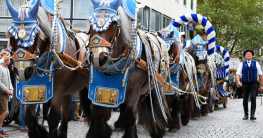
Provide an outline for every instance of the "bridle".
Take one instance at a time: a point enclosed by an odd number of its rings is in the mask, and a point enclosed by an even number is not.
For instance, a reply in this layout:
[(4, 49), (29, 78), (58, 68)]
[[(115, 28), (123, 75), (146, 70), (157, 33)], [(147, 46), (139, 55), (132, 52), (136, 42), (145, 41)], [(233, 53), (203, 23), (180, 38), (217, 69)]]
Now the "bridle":
[[(103, 38), (98, 35), (95, 34), (90, 40), (90, 50), (93, 54), (93, 59), (90, 60), (96, 69), (100, 69), (102, 70), (104, 69), (111, 63), (112, 59), (111, 57), (112, 55), (113, 48), (116, 47), (117, 42), (120, 34), (120, 25), (116, 22), (114, 34), (113, 39), (112, 37), (111, 42), (109, 42)], [(99, 61), (99, 55), (103, 52), (107, 54), (107, 61), (104, 65), (100, 66)]]
[[(40, 53), (39, 49), (40, 45), (39, 46), (39, 41), (37, 41), (37, 46), (36, 46), (33, 54), (27, 51), (22, 48), (19, 48), (15, 51), (14, 52), (13, 56), (14, 66), (17, 70), (18, 75), (16, 75), (17, 79), (17, 80), (22, 81), (27, 81), (25, 77), (24, 73), (27, 68), (33, 67), (33, 75), (36, 71), (36, 65), (39, 59), (39, 55)], [(25, 38), (26, 34), (26, 32), (24, 28), (24, 25), (28, 23), (32, 23), (32, 21), (24, 21), (24, 14), (25, 8), (22, 8), (21, 13), (21, 21), (13, 21), (13, 23), (18, 23), (22, 24), (20, 26), (21, 28), (19, 32), (19, 38), (21, 39)], [(12, 39), (14, 45), (14, 37), (9, 38)], [(36, 21), (35, 21), (36, 23), (38, 22)]]

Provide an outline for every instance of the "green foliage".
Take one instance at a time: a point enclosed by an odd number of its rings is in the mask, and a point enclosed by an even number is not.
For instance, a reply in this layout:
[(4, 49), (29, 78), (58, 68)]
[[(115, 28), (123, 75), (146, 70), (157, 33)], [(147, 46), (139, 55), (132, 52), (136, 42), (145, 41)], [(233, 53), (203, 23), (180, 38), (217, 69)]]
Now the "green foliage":
[(259, 48), (263, 48), (263, 0), (199, 0), (197, 7), (197, 13), (209, 18), (215, 29), (216, 33), (216, 44), (225, 47), (231, 55), (236, 56), (240, 56), (243, 50), (248, 49), (256, 50), (256, 52)]

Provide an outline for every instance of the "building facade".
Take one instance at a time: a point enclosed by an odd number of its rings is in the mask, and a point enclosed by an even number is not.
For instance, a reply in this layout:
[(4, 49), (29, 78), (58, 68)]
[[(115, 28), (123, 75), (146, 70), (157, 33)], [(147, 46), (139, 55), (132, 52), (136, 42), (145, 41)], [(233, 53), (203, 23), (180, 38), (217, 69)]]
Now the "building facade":
[[(196, 13), (196, 8), (197, 0), (136, 0), (136, 2), (145, 4), (146, 6), (145, 8), (140, 10), (138, 14), (138, 18), (140, 22), (145, 30), (154, 32), (158, 31), (162, 28), (164, 28), (174, 21), (174, 20), (182, 15), (192, 13)], [(70, 23), (74, 26), (82, 30), (89, 30), (90, 25), (88, 24), (87, 20), (89, 16), (93, 11), (93, 6), (90, 0), (62, 0), (64, 1), (58, 5), (61, 7), (61, 15), (66, 21)], [(8, 42), (8, 38), (6, 38), (5, 33), (7, 31), (7, 27), (12, 23), (12, 18), (9, 12), (6, 4), (6, 0), (0, 0), (0, 49), (5, 48)], [(14, 7), (18, 9), (19, 7), (25, 0), (10, 0)], [(187, 29), (186, 31), (186, 26), (183, 26), (177, 30), (180, 32), (186, 32), (186, 39), (190, 38), (189, 37)], [(69, 25), (66, 25), (70, 28), (73, 28)]]

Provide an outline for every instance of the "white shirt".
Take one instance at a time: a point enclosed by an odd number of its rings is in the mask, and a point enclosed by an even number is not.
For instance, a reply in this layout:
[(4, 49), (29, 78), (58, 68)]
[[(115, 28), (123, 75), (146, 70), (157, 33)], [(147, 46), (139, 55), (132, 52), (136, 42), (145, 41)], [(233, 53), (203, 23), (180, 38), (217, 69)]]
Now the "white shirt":
[[(243, 63), (242, 61), (239, 65), (236, 75), (237, 74), (240, 76), (242, 76)], [(260, 66), (258, 62), (256, 61), (257, 75), (262, 75), (261, 67)], [(250, 67), (252, 60), (251, 61), (247, 61), (248, 66)]]
[(4, 63), (4, 60), (2, 59), (0, 59), (0, 65)]

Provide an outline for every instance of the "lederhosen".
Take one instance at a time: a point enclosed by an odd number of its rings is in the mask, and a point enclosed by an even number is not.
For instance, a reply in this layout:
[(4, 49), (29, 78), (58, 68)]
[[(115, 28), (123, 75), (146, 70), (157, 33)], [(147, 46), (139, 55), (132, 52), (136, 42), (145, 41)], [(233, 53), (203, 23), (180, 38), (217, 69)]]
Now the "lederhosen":
[(243, 100), (243, 104), (245, 115), (248, 115), (248, 97), (250, 92), (251, 94), (251, 115), (253, 114), (254, 116), (256, 109), (256, 94), (258, 89), (257, 80), (257, 74), (256, 61), (251, 60), (251, 64), (249, 68), (247, 61), (242, 62), (243, 65), (242, 70), (242, 82)]

